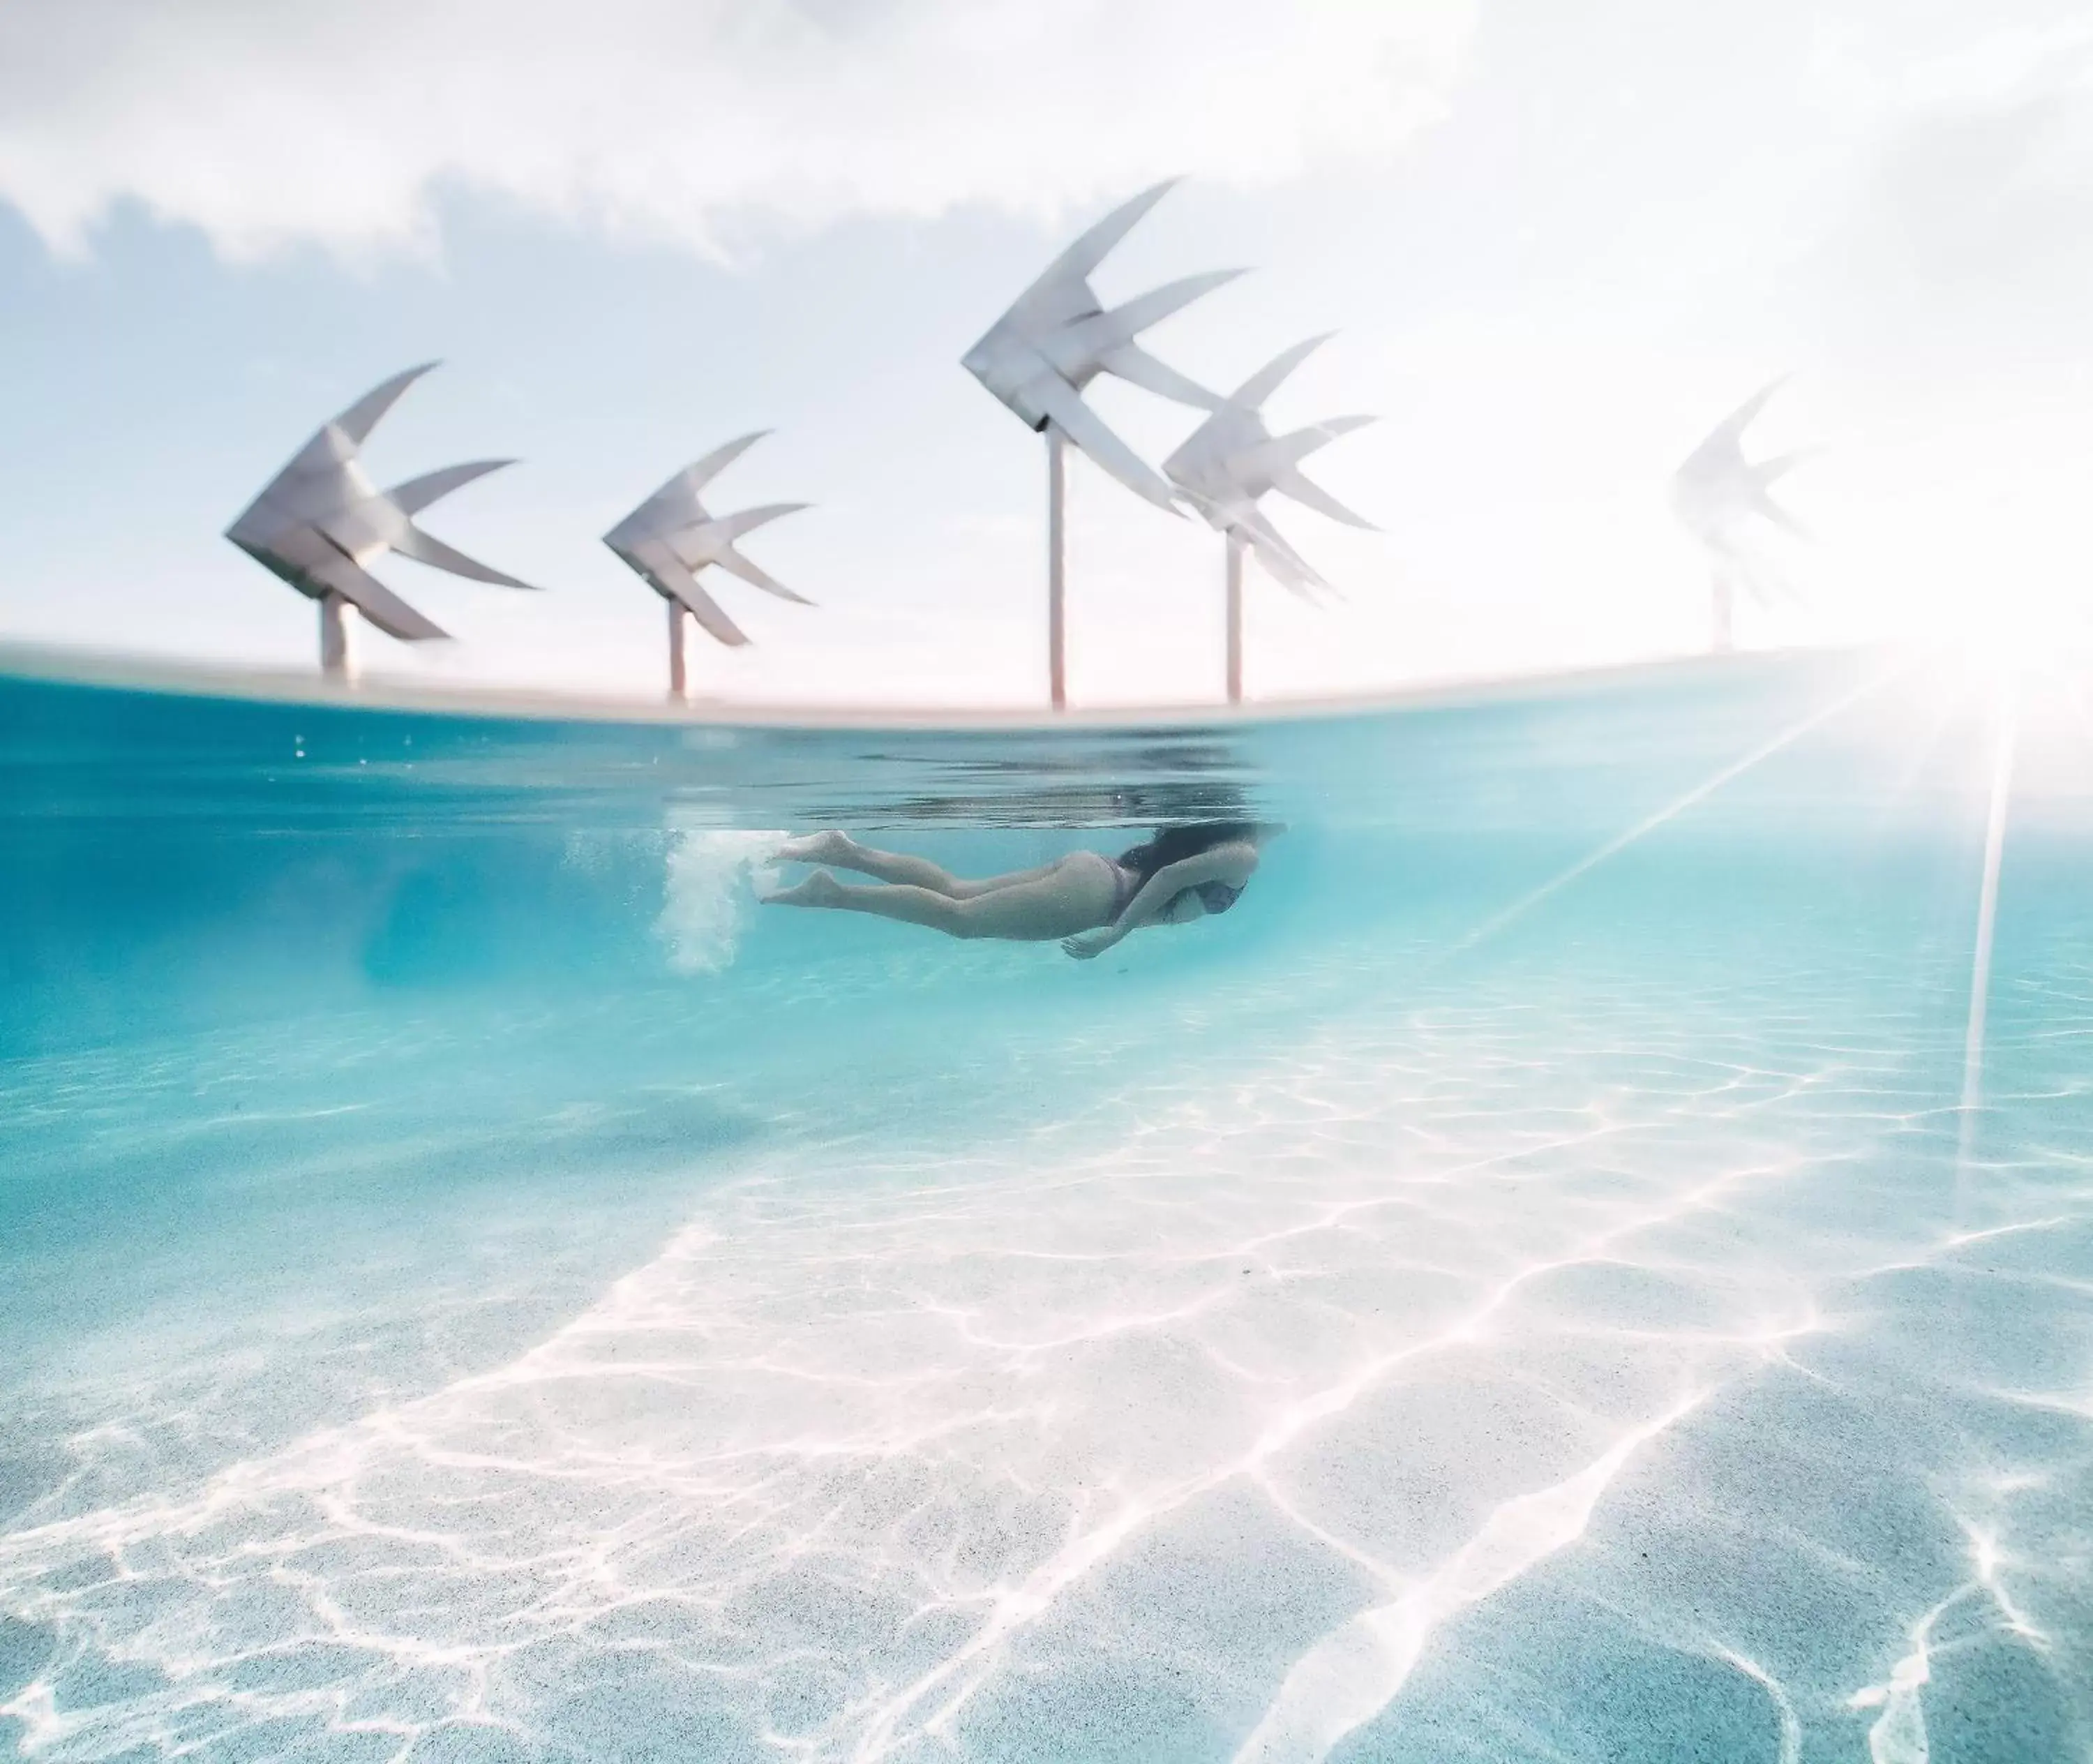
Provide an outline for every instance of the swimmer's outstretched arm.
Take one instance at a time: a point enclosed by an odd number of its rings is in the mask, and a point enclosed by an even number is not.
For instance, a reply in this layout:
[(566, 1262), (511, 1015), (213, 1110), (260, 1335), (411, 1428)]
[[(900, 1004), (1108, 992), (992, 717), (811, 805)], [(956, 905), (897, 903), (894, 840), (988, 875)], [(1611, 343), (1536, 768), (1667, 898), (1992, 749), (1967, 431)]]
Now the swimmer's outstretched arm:
[(1063, 939), (1064, 952), (1078, 960), (1094, 959), (1137, 929), (1159, 921), (1169, 904), (1185, 891), (1209, 882), (1221, 882), (1238, 889), (1246, 882), (1259, 865), (1256, 848), (1246, 842), (1228, 843), (1159, 869), (1138, 890), (1113, 924)]

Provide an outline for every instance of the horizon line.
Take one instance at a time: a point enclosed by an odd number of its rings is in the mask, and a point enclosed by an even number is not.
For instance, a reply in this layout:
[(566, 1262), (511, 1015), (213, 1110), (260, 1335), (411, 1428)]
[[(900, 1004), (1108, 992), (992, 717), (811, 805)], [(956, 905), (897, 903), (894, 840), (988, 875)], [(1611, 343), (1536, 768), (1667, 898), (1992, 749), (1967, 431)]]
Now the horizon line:
[(398, 713), (434, 713), (497, 719), (708, 727), (1083, 729), (1307, 720), (1456, 706), (1558, 691), (1597, 690), (1637, 680), (1748, 672), (1770, 664), (1809, 657), (1849, 660), (1911, 646), (1882, 643), (1788, 646), (1744, 651), (1690, 652), (1554, 670), (1456, 676), (1364, 691), (1282, 696), (1230, 704), (1221, 700), (1072, 706), (1058, 713), (1047, 705), (694, 700), (679, 704), (644, 696), (564, 691), (557, 688), (424, 683), (398, 676), (367, 674), (351, 687), (311, 672), (203, 661), (72, 645), (0, 640), (0, 678), (52, 684)]

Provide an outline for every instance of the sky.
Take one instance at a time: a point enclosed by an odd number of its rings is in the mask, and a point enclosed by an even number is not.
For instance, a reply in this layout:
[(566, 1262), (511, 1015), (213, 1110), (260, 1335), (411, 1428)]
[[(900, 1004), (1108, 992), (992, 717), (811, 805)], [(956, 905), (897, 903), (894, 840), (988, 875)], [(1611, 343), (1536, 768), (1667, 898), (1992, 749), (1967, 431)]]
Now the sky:
[[(1770, 540), (1793, 596), (1740, 613), (1746, 645), (1838, 643), (1918, 633), (2048, 642), (2093, 600), (2093, 25), (2052, 0), (1778, 0), (1721, 9), (1644, 0), (1331, 0), (1279, 9), (1257, 0), (12, 0), (0, 10), (0, 638), (274, 668), (313, 664), (314, 608), (223, 540), (223, 528), (320, 423), (401, 367), (441, 358), (372, 436), (366, 457), (384, 483), (470, 457), (520, 458), (424, 516), (432, 532), (544, 589), (526, 596), (389, 559), (375, 572), (455, 635), (448, 644), (365, 643), (370, 674), (656, 697), (665, 683), (661, 605), (598, 537), (675, 468), (749, 429), (775, 431), (713, 486), (715, 511), (782, 500), (814, 505), (745, 543), (813, 609), (720, 585), (752, 646), (697, 654), (701, 690), (728, 700), (1022, 704), (1044, 696), (1044, 447), (959, 366), (960, 356), (1076, 230), (1159, 177), (1184, 178), (1094, 278), (1107, 304), (1199, 270), (1251, 269), (1146, 336), (1172, 366), (1223, 390), (1302, 337), (1337, 332), (1271, 402), (1275, 428), (1361, 412), (1380, 419), (1315, 455), (1311, 475), (1380, 529), (1360, 533), (1275, 498), (1268, 512), (1341, 597), (1311, 606), (1251, 568), (1246, 671), (1254, 698), (1346, 691), (1676, 655), (1708, 644), (1709, 570), (1667, 505), (1670, 474), (1722, 415), (1783, 375), (1749, 450), (1809, 449), (1779, 492), (1812, 537)], [(1071, 492), (1069, 689), (1078, 704), (1208, 700), (1222, 682), (1222, 543), (1078, 462)], [(1106, 381), (1090, 401), (1151, 462), (1190, 433), (1197, 413)]]

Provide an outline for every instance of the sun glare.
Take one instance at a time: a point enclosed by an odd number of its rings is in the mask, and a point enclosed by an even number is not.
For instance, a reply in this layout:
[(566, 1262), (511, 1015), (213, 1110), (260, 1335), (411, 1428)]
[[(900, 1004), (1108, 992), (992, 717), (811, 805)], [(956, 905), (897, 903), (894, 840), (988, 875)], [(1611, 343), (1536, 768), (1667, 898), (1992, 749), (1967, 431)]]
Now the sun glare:
[(2042, 673), (2082, 669), (2093, 659), (2093, 581), (2077, 582), (2056, 576), (2008, 577), (1982, 584), (1961, 602), (1944, 636), (1971, 661), (2014, 673)]

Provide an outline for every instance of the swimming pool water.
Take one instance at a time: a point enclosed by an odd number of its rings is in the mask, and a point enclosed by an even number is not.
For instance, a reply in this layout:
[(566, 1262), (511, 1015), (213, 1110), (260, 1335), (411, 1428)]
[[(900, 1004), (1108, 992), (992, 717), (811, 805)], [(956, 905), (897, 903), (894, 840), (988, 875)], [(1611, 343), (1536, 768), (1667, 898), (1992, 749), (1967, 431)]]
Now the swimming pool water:
[[(951, 729), (743, 726), (216, 696), (15, 672), (0, 686), (0, 1744), (33, 1759), (2026, 1760), (2093, 1756), (2093, 739), (2074, 684), (1871, 654), (1749, 658), (1291, 719)], [(1159, 821), (1249, 813), (1288, 826), (1225, 918), (1137, 936), (1098, 961), (755, 904), (780, 829), (834, 825), (977, 872), (1129, 843)]]

